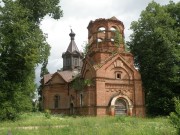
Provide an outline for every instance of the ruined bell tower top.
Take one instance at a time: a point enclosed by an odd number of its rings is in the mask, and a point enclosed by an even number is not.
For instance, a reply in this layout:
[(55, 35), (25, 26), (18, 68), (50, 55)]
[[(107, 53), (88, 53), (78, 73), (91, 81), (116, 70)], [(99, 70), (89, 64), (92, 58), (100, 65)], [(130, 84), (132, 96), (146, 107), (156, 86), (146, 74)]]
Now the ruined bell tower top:
[(96, 19), (95, 21), (90, 21), (90, 22), (87, 28), (88, 30), (88, 52), (88, 56), (92, 57), (92, 56), (96, 57), (94, 60), (98, 57), (99, 61), (101, 61), (108, 57), (113, 53), (118, 52), (123, 52), (125, 51), (124, 38), (124, 24), (119, 20), (115, 17), (114, 16), (112, 17), (107, 19), (103, 18)]
[(105, 25), (107, 30), (109, 29), (107, 28), (111, 29), (108, 27), (112, 27), (110, 26), (108, 25), (107, 27), (107, 23), (111, 25), (113, 25), (111, 26), (118, 29), (124, 30), (124, 26), (123, 22), (122, 22), (114, 16), (112, 17), (107, 19), (103, 18), (99, 18), (94, 21), (91, 20), (89, 23), (88, 28), (87, 26), (88, 30), (92, 29), (95, 24), (97, 26), (95, 27), (100, 27), (100, 25)]

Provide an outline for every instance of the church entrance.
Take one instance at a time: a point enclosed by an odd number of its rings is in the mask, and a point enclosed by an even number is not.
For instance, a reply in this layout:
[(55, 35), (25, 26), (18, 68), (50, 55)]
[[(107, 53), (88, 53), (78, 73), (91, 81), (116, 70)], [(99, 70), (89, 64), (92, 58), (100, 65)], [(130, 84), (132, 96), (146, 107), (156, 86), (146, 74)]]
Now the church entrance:
[(70, 115), (73, 115), (74, 113), (74, 106), (72, 102), (70, 105)]
[(123, 99), (119, 98), (115, 101), (115, 115), (126, 115), (127, 113), (127, 107), (126, 103)]

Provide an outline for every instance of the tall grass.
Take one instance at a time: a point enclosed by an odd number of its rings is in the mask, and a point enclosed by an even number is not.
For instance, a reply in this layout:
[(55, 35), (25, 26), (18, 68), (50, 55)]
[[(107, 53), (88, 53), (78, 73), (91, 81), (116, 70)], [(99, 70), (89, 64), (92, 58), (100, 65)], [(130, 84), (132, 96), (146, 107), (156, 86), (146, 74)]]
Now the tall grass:
[(23, 114), (20, 118), (20, 120), (13, 122), (8, 121), (2, 122), (0, 122), (0, 135), (5, 135), (9, 132), (8, 131), (14, 135), (177, 135), (176, 130), (170, 123), (167, 118), (163, 117), (157, 118), (147, 118), (125, 117), (126, 116), (118, 117), (71, 117), (59, 115), (54, 115), (49, 119), (45, 117), (43, 113), (26, 113), (28, 114)]

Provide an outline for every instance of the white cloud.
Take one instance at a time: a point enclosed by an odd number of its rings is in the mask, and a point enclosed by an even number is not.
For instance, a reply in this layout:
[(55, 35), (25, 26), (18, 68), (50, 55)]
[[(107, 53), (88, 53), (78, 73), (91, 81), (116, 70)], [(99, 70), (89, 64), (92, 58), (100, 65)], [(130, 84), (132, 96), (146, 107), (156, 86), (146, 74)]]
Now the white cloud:
[[(42, 22), (41, 29), (42, 27), (43, 32), (48, 34), (47, 42), (51, 45), (51, 54), (49, 58), (49, 61), (48, 68), (51, 73), (55, 72), (58, 69), (62, 68), (62, 59), (61, 57), (63, 52), (65, 52), (69, 44), (70, 40), (69, 34), (70, 32), (70, 25), (76, 34), (75, 39), (75, 41), (79, 49), (82, 50), (82, 46), (84, 42), (88, 40), (87, 38), (88, 32), (87, 27), (90, 21), (90, 20), (94, 20), (98, 18), (109, 18), (113, 16), (115, 16), (124, 23), (125, 27), (125, 36), (127, 41), (131, 31), (129, 30), (130, 26), (131, 21), (137, 21), (142, 10), (144, 10), (148, 4), (152, 0), (95, 0), (61, 0), (60, 4), (62, 9), (64, 13), (64, 16), (59, 20), (54, 20), (49, 17), (46, 17)], [(166, 4), (170, 1), (168, 0), (157, 0), (155, 1), (161, 4)], [(36, 82), (40, 81), (39, 80), (39, 76), (38, 78), (40, 72), (39, 67), (36, 72), (36, 76), (37, 76)], [(173, 1), (178, 2), (178, 0)]]

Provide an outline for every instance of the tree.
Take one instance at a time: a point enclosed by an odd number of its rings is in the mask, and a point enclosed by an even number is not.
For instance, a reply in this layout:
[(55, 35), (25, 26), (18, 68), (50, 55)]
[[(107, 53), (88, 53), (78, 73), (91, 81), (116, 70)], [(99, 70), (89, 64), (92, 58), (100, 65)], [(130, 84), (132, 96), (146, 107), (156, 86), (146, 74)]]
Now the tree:
[[(17, 118), (18, 114), (22, 112), (32, 110), (32, 99), (34, 95), (35, 87), (34, 81), (35, 77), (35, 68), (38, 64), (42, 63), (46, 63), (49, 55), (49, 46), (47, 42), (46, 43), (46, 38), (42, 31), (39, 27), (40, 22), (45, 15), (49, 14), (53, 17), (57, 19), (62, 16), (62, 11), (59, 9), (57, 0), (34, 0), (28, 1), (18, 0), (3, 0), (4, 5), (0, 7), (0, 120), (9, 119), (13, 119)], [(28, 2), (30, 3), (28, 7)]]
[(36, 22), (36, 23), (40, 23), (41, 21), (47, 14), (55, 19), (59, 19), (63, 14), (61, 9), (59, 5), (60, 0), (18, 0), (20, 4), (22, 4), (23, 7), (30, 10), (32, 15), (30, 16), (29, 17), (30, 20)]
[(165, 115), (169, 113), (174, 110), (173, 100), (172, 99), (180, 94), (178, 90), (180, 89), (180, 45), (179, 47), (180, 41), (180, 29), (179, 25), (180, 25), (179, 19), (180, 15), (179, 13), (180, 3), (176, 3), (176, 4), (171, 1), (168, 5), (162, 6), (153, 1), (153, 2), (149, 3), (145, 10), (141, 12), (139, 20), (132, 22), (131, 27), (133, 33), (130, 37), (130, 42), (126, 42), (134, 56), (135, 60), (135, 66), (137, 66), (141, 74), (144, 88), (145, 89), (146, 105), (149, 114), (154, 115)]

